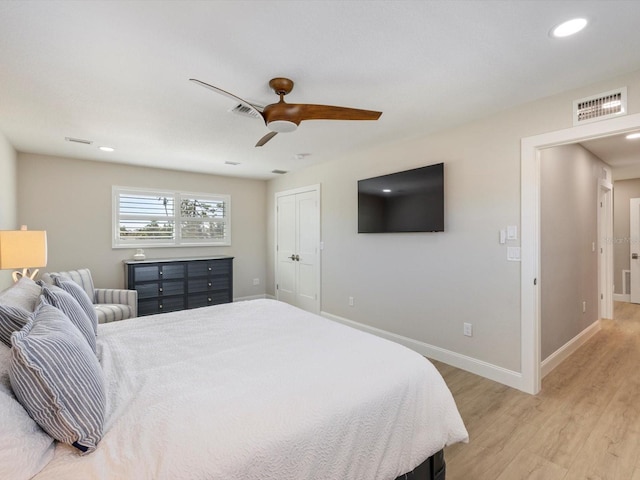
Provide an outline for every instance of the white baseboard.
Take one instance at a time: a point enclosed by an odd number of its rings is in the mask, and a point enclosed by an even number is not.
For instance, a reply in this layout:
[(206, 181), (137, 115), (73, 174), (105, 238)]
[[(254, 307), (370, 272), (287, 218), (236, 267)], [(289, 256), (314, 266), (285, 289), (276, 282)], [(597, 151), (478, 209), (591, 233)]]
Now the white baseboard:
[(233, 299), (233, 302), (248, 301), (248, 300), (261, 299), (269, 298), (269, 296), (265, 294), (261, 294), (257, 295), (247, 296), (242, 297), (238, 297)]
[(456, 367), (517, 389), (521, 389), (522, 379), (522, 373), (513, 371), (470, 357), (403, 336), (357, 322), (335, 315), (325, 312), (320, 312), (321, 316), (352, 327), (401, 344), (411, 349), (424, 356)]
[(541, 363), (541, 378), (543, 378), (551, 372), (555, 368), (572, 354), (581, 346), (586, 342), (601, 329), (601, 324), (600, 320), (598, 320), (586, 328), (572, 339), (544, 360)]
[(614, 301), (625, 302), (629, 303), (630, 301), (630, 294), (613, 294), (613, 299)]

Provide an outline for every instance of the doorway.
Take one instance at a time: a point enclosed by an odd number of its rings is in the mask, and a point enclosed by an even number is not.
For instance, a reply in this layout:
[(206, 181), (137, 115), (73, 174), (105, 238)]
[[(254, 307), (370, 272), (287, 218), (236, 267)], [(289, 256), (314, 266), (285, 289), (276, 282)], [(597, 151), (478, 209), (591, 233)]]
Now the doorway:
[(275, 197), (276, 211), (276, 257), (275, 279), (277, 299), (314, 313), (320, 313), (320, 184), (276, 193)]
[(635, 114), (530, 137), (523, 138), (521, 145), (521, 230), (522, 234), (521, 249), (522, 256), (521, 267), (521, 382), (520, 389), (528, 393), (535, 394), (539, 392), (541, 387), (541, 354), (540, 291), (538, 284), (540, 277), (540, 149), (579, 142), (590, 139), (628, 132), (640, 128), (640, 114)]

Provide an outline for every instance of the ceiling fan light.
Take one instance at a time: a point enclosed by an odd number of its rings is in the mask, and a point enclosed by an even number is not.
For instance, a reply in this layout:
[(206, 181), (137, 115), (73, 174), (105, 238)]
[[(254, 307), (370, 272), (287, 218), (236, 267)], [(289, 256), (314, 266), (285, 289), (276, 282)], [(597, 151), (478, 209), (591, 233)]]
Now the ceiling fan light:
[(291, 132), (296, 130), (298, 126), (296, 123), (290, 121), (282, 120), (275, 120), (268, 123), (267, 126), (268, 129), (275, 132), (282, 133)]

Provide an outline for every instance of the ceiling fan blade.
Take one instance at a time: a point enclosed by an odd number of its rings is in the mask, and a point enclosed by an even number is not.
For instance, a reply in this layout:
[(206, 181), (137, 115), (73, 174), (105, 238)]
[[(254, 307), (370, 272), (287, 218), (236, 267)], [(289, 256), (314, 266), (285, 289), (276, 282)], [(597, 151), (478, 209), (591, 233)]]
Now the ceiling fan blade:
[(382, 112), (359, 109), (344, 107), (323, 105), (305, 104), (298, 104), (296, 105), (300, 110), (300, 120), (312, 120), (316, 119), (335, 120), (376, 120), (381, 116)]
[(256, 147), (260, 147), (264, 145), (275, 136), (278, 132), (271, 131), (260, 139), (255, 146)]
[(263, 118), (262, 112), (258, 108), (258, 107), (243, 99), (222, 89), (193, 78), (189, 80), (195, 83), (211, 90), (222, 95), (237, 101), (251, 110), (260, 118)]

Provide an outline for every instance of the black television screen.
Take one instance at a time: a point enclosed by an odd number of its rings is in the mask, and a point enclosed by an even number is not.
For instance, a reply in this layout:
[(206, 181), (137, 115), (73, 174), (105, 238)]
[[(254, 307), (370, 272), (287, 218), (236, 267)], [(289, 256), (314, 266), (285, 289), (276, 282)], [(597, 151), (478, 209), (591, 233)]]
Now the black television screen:
[(358, 233), (424, 232), (444, 232), (444, 163), (419, 168), (358, 181)]

